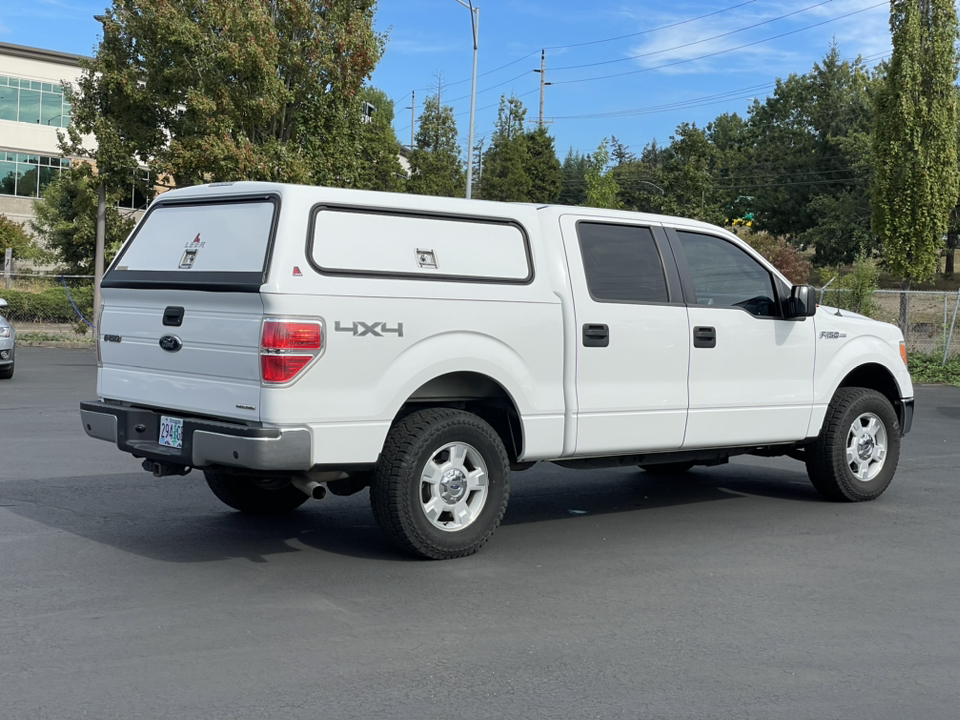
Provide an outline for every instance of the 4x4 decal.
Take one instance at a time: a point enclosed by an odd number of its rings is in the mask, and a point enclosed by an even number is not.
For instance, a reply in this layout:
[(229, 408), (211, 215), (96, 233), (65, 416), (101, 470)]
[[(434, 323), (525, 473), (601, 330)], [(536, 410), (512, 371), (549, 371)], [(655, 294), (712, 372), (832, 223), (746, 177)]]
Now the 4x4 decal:
[(337, 332), (346, 332), (351, 333), (355, 337), (362, 337), (366, 336), (379, 337), (384, 337), (384, 334), (389, 333), (395, 334), (398, 337), (403, 337), (403, 323), (397, 323), (396, 327), (390, 328), (386, 322), (381, 322), (367, 323), (359, 321), (355, 321), (349, 325), (342, 325), (340, 321), (336, 321), (334, 329)]

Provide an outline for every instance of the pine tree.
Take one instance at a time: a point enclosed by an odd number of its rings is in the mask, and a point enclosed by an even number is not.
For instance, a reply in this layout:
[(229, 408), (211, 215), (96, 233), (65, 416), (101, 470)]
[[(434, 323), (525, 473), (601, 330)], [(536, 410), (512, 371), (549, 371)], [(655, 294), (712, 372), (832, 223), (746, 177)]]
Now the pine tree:
[(527, 134), (528, 162), (527, 170), (531, 183), (529, 198), (530, 202), (550, 204), (558, 202), (563, 188), (563, 174), (560, 162), (556, 155), (554, 140), (547, 132), (546, 127), (539, 127)]
[(524, 125), (526, 110), (518, 98), (502, 96), (498, 113), (496, 128), (491, 141), (491, 145), (484, 155), (483, 179), (480, 188), (480, 197), (489, 200), (524, 202), (530, 201), (533, 184), (529, 174), (530, 158), (527, 134)]
[(411, 173), (407, 183), (407, 192), (415, 194), (454, 197), (463, 197), (465, 193), (466, 178), (457, 141), (457, 129), (452, 107), (439, 105), (438, 96), (434, 95), (425, 100), (416, 137), (416, 147), (410, 154)]

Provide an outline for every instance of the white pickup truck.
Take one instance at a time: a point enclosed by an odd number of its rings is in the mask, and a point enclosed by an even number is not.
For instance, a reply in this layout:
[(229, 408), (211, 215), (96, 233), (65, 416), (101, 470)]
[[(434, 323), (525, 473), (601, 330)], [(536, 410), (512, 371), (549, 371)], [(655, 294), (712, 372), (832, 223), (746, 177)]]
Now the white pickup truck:
[(235, 510), (260, 514), (292, 511), (312, 496), (352, 494), (369, 487), (373, 512), (384, 531), (405, 550), (432, 559), (475, 553), (497, 527), (508, 505), (508, 474), (543, 460), (585, 469), (630, 465), (661, 473), (681, 473), (696, 465), (719, 465), (735, 454), (787, 455), (804, 461), (813, 485), (830, 500), (857, 501), (875, 499), (890, 484), (913, 413), (913, 391), (900, 330), (855, 314), (817, 306), (812, 288), (792, 285), (746, 244), (722, 229), (693, 220), (587, 208), (498, 203), (262, 183), (234, 183), (174, 190), (158, 198), (104, 275), (98, 321), (98, 399), (80, 406), (84, 430), (139, 458), (157, 477), (201, 470), (215, 495)]

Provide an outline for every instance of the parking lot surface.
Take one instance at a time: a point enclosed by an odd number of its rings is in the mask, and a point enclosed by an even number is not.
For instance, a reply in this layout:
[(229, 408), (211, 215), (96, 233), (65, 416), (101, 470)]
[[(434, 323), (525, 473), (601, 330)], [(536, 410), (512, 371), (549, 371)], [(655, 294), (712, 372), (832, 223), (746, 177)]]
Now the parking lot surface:
[(843, 506), (821, 501), (796, 460), (745, 458), (664, 481), (637, 470), (572, 471), (545, 464), (512, 476), (512, 499), (503, 526), (477, 556), (442, 563), (412, 560), (395, 552), (373, 521), (366, 494), (309, 503), (287, 519), (248, 518), (231, 511), (213, 497), (199, 473), (157, 480), (108, 444), (86, 438), (79, 424), (78, 402), (95, 397), (95, 357), (92, 350), (21, 348), (14, 380), (0, 382), (0, 716), (6, 720), (178, 718), (635, 718), (639, 719), (776, 718), (956, 718), (960, 692), (960, 388), (919, 387), (913, 432), (905, 438), (899, 472), (887, 493), (875, 502)]

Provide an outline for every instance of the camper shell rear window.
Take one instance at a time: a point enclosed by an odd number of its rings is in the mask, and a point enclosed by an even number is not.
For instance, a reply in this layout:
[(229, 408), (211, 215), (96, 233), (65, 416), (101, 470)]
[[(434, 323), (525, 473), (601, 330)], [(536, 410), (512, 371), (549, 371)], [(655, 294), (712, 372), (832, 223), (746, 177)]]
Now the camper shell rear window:
[(265, 281), (275, 235), (280, 205), (280, 198), (271, 194), (225, 198), (157, 201), (151, 207), (104, 277), (102, 287), (167, 288), (218, 291), (240, 291), (257, 292)]

